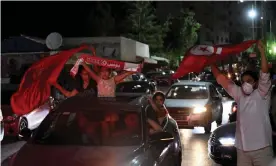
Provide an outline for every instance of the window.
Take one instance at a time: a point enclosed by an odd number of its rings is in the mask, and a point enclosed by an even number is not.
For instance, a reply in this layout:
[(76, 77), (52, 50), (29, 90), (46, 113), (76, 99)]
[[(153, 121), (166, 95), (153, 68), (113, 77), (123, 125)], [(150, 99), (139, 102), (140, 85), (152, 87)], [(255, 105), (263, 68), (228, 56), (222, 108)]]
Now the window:
[(169, 91), (166, 96), (167, 99), (206, 99), (208, 98), (208, 94), (206, 86), (202, 85), (175, 85), (177, 86), (173, 86)]
[(141, 141), (141, 127), (140, 116), (137, 112), (125, 111), (117, 111), (112, 109), (107, 111), (100, 110), (95, 113), (95, 110), (76, 110), (76, 112), (54, 112), (48, 115), (42, 123), (35, 136), (33, 140), (33, 144), (73, 146), (71, 145), (106, 146), (128, 146), (139, 145)]
[(226, 37), (225, 42), (228, 43), (229, 41), (228, 37), (227, 39)]
[(222, 36), (221, 38), (221, 42), (223, 42), (224, 41)]
[(219, 36), (217, 36), (216, 40), (219, 41)]
[(233, 24), (233, 22), (231, 20), (229, 23), (230, 28)]
[(193, 8), (195, 7), (191, 6), (190, 5), (189, 10), (193, 11), (195, 9)]

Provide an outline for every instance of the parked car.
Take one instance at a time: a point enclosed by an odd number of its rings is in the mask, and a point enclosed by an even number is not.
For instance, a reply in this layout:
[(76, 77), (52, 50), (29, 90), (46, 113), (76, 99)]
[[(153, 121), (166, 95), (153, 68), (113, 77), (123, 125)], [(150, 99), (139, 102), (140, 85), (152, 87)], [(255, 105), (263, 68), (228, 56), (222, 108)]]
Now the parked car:
[(27, 128), (21, 131), (21, 137), (28, 142), (15, 154), (2, 163), (10, 162), (10, 166), (35, 166), (39, 165), (44, 166), (79, 166), (83, 165), (108, 166), (133, 166), (137, 165), (154, 166), (170, 166), (175, 165), (180, 166), (181, 160), (181, 147), (170, 132), (160, 132), (150, 135), (145, 112), (145, 104), (147, 104), (147, 98), (142, 97), (137, 103), (130, 104), (131, 101), (124, 98), (98, 98), (87, 96), (75, 96), (65, 100), (53, 111), (49, 113), (40, 126), (33, 134)]
[(0, 120), (1, 126), (0, 137), (0, 141), (2, 141), (4, 137), (4, 125), (3, 120), (2, 111), (0, 108)]
[(147, 75), (145, 75), (147, 79), (151, 79), (155, 80), (156, 75), (157, 76), (161, 76), (166, 75), (166, 73), (161, 71), (157, 71), (159, 72), (149, 72), (145, 74)]
[(128, 82), (123, 82), (118, 84), (116, 87), (116, 96), (121, 96), (119, 97), (126, 96), (139, 97), (139, 96), (148, 94), (149, 95), (153, 94), (156, 90), (156, 86), (153, 86), (151, 83), (143, 81), (126, 81)]
[(155, 80), (146, 78), (147, 77), (143, 74), (141, 73), (137, 73), (132, 75), (132, 80), (135, 81), (141, 81), (150, 82), (148, 83), (152, 84), (152, 86), (156, 87), (157, 85), (156, 81)]
[(197, 126), (201, 126), (204, 127), (206, 133), (209, 133), (211, 130), (211, 124), (214, 120), (219, 125), (221, 125), (222, 121), (223, 110), (222, 99), (221, 95), (219, 94), (213, 84), (206, 82), (179, 81), (181, 82), (173, 84), (169, 89), (166, 96), (165, 104), (170, 114), (177, 122), (180, 128), (193, 128)]
[(3, 117), (5, 132), (5, 136), (18, 136), (18, 133), (25, 128), (27, 128), (31, 130), (35, 130), (40, 124), (42, 121), (47, 115), (53, 106), (54, 99), (52, 98), (51, 98), (42, 105), (29, 113), (21, 116), (16, 115), (12, 110), (10, 102), (11, 97), (17, 90), (19, 85), (9, 84), (2, 84), (1, 87), (1, 96), (2, 94), (1, 101), (1, 109), (3, 112)]
[(200, 81), (200, 77), (198, 77), (195, 73), (191, 72), (192, 73), (188, 73), (188, 74), (184, 76), (179, 78), (179, 80), (183, 80), (196, 81)]
[(18, 132), (18, 127), (19, 117), (13, 113), (10, 103), (10, 99), (13, 94), (17, 91), (18, 87), (18, 85), (16, 84), (1, 84), (1, 108), (3, 119), (4, 136), (17, 136)]
[(155, 79), (156, 83), (157, 81), (157, 85), (162, 86), (170, 86), (175, 83), (180, 81), (177, 79), (172, 79), (171, 75), (162, 75), (160, 76), (156, 76)]

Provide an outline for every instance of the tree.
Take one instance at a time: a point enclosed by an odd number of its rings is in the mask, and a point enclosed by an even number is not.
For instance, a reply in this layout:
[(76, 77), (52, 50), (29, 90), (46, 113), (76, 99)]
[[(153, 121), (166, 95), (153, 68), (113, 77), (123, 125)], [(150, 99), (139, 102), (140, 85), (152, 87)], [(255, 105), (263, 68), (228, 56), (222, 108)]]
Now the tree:
[(115, 25), (115, 20), (111, 13), (111, 8), (109, 3), (107, 2), (96, 2), (95, 5), (91, 11), (88, 16), (88, 30), (89, 34), (93, 36), (106, 36), (111, 33), (114, 29)]
[(157, 19), (152, 3), (148, 1), (137, 1), (135, 2), (130, 2), (130, 8), (128, 11), (128, 15), (126, 19), (127, 24), (125, 25), (128, 26), (128, 27), (126, 36), (132, 39), (149, 45), (151, 53), (159, 53), (163, 51), (163, 40), (168, 30), (169, 25), (169, 21), (166, 21), (163, 25), (158, 22)]
[(180, 14), (177, 18), (173, 18), (168, 37), (167, 39), (168, 43), (166, 43), (167, 47), (166, 51), (168, 52), (168, 56), (169, 56), (171, 60), (179, 59), (187, 50), (189, 48), (195, 44), (198, 38), (197, 30), (198, 31), (200, 27), (200, 25), (194, 18), (195, 13), (186, 9), (184, 10), (182, 9)]

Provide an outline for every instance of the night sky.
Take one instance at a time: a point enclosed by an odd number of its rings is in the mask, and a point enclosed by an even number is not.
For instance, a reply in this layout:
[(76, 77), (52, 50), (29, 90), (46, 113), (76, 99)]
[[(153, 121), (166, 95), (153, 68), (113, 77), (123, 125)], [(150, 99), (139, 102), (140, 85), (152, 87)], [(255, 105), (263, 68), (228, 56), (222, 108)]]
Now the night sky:
[[(14, 36), (22, 34), (44, 38), (51, 32), (60, 32), (64, 37), (71, 36), (86, 36), (85, 26), (87, 25), (87, 16), (92, 9), (93, 11), (93, 7), (96, 2), (48, 2), (3, 2), (2, 0), (1, 5), (1, 40), (9, 37), (10, 36)], [(123, 10), (119, 7), (121, 7), (119, 2), (108, 2), (112, 4), (112, 10), (117, 9), (117, 13)], [(274, 3), (275, 8), (276, 10), (276, 3)]]
[(64, 36), (85, 36), (84, 27), (87, 21), (87, 16), (90, 10), (93, 10), (93, 2), (67, 2), (2, 2), (1, 18), (2, 24), (2, 34), (1, 39), (6, 38), (12, 36), (23, 34), (45, 38), (49, 33), (54, 32), (60, 32)]

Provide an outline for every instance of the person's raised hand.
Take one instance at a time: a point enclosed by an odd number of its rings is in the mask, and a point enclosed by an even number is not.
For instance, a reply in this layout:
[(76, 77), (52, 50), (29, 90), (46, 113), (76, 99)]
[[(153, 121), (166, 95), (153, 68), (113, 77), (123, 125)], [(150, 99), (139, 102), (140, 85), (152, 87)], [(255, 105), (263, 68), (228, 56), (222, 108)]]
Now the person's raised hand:
[(265, 51), (265, 47), (262, 41), (260, 39), (257, 44), (258, 48), (261, 53), (264, 53)]

